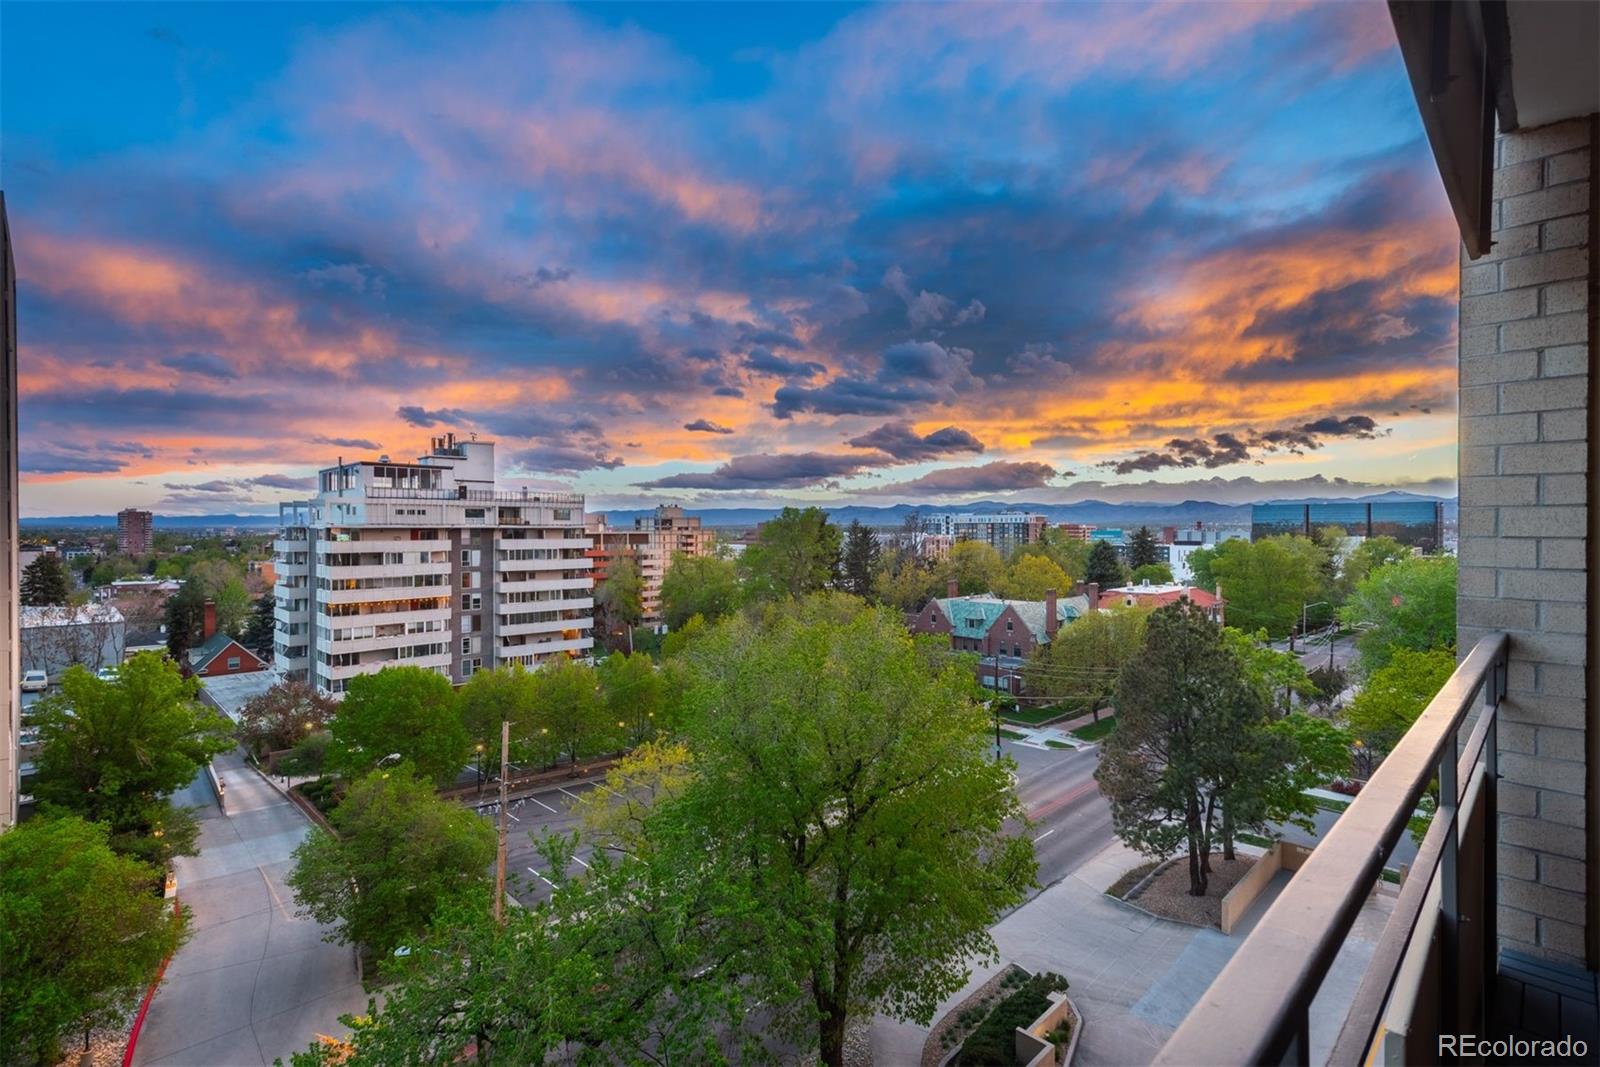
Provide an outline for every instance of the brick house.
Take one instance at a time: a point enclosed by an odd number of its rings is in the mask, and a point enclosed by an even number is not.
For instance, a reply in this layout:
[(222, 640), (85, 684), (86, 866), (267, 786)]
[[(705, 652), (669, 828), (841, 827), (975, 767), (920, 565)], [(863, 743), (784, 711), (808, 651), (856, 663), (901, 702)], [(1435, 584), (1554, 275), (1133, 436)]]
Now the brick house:
[(1107, 589), (1098, 596), (1097, 607), (1106, 608), (1118, 605), (1158, 608), (1186, 598), (1206, 611), (1209, 618), (1220, 625), (1224, 623), (1224, 598), (1201, 588), (1178, 583), (1155, 584), (1145, 581), (1140, 584)]
[(204, 604), (203, 643), (188, 652), (187, 674), (210, 677), (265, 671), (268, 666), (263, 660), (226, 633), (217, 630), (215, 604), (208, 599)]
[(952, 580), (946, 597), (932, 599), (907, 622), (913, 634), (948, 634), (952, 650), (979, 653), (979, 679), (986, 685), (1018, 696), (1022, 691), (1021, 668), (1032, 651), (1052, 640), (1062, 623), (1069, 623), (1091, 609), (1086, 596), (1058, 598), (1052, 589), (1043, 601), (1004, 600), (991, 594), (958, 596)]

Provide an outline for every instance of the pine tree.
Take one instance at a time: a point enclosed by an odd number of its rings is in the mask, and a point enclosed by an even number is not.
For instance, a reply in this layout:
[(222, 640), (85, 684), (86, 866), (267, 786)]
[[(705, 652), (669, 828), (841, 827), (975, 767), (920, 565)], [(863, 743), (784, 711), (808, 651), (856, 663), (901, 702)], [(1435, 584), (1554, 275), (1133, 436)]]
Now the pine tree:
[(881, 554), (881, 546), (876, 532), (855, 519), (849, 526), (844, 554), (844, 584), (849, 591), (864, 598), (869, 596)]
[(1135, 569), (1147, 565), (1166, 562), (1153, 534), (1147, 526), (1140, 526), (1132, 535), (1129, 545), (1129, 565)]
[(1106, 541), (1096, 541), (1090, 552), (1084, 578), (1085, 582), (1098, 584), (1102, 591), (1122, 584), (1124, 575), (1124, 568), (1113, 545)]
[(252, 652), (265, 659), (272, 655), (274, 645), (276, 624), (274, 615), (275, 597), (269, 592), (256, 600), (251, 614), (245, 626), (241, 642)]
[(204, 595), (195, 583), (188, 581), (180, 591), (169, 599), (166, 606), (167, 647), (170, 656), (180, 664), (186, 663), (188, 650), (200, 641), (204, 623)]
[(38, 607), (65, 604), (69, 590), (67, 576), (59, 558), (53, 554), (42, 554), (27, 566), (23, 572), (21, 584), (21, 597), (24, 605)]

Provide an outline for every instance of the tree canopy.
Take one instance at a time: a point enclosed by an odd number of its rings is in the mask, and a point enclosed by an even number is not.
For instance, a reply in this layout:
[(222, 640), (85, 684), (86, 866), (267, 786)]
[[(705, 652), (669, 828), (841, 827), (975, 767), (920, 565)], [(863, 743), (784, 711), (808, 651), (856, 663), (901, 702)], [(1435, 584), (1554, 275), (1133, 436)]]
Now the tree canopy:
[(450, 680), (432, 670), (411, 666), (397, 666), (352, 678), (330, 726), (333, 741), (328, 755), (332, 765), (348, 778), (359, 778), (391, 755), (411, 764), (417, 772), (442, 786), (452, 780), (466, 763), (471, 745)]
[(1069, 583), (1080, 579), (1086, 572), (1090, 547), (1088, 543), (1069, 536), (1063, 530), (1047, 526), (1042, 530), (1038, 540), (1017, 546), (1012, 555), (1011, 564), (1016, 563), (1026, 556), (1039, 555), (1047, 557), (1069, 576)]
[(829, 587), (838, 577), (841, 559), (842, 538), (840, 529), (829, 522), (826, 513), (818, 507), (797, 508), (785, 507), (778, 516), (761, 525), (759, 539), (747, 548), (738, 562), (746, 577), (747, 591), (753, 599), (798, 598)]
[(443, 902), (470, 892), (491, 898), (489, 869), (496, 852), (496, 834), (490, 824), (462, 805), (437, 798), (431, 782), (413, 774), (410, 765), (402, 764), (371, 773), (353, 784), (329, 818), (337, 834), (316, 830), (294, 850), (295, 866), (288, 880), (301, 911), (334, 928), (326, 939), (365, 946), (381, 958), (422, 935)]
[(1374, 670), (1346, 709), (1346, 721), (1352, 733), (1367, 749), (1380, 755), (1390, 752), (1455, 670), (1455, 654), (1448, 649), (1415, 650), (1397, 647), (1383, 665)]
[(603, 660), (597, 669), (598, 679), (605, 704), (607, 722), (624, 722), (623, 732), (629, 744), (638, 744), (654, 736), (657, 730), (666, 727), (663, 699), (663, 680), (649, 654), (640, 652), (630, 655), (615, 653)]
[(715, 621), (738, 608), (742, 595), (737, 567), (733, 561), (714, 556), (692, 556), (675, 552), (663, 578), (661, 593), (663, 620), (670, 629), (675, 630), (682, 626), (692, 617), (698, 615), (709, 621)]
[(267, 752), (291, 749), (312, 733), (326, 729), (338, 709), (338, 703), (304, 682), (285, 680), (246, 702), (239, 712), (239, 739), (259, 756)]
[(248, 649), (264, 660), (270, 659), (273, 655), (276, 631), (275, 608), (275, 596), (270, 592), (256, 599), (250, 615), (244, 626), (240, 641)]
[(97, 1026), (117, 1025), (133, 1010), (160, 962), (176, 949), (184, 935), (185, 922), (152, 887), (161, 880), (158, 871), (110, 848), (107, 826), (70, 817), (36, 817), (0, 835), (0, 954), (6, 978), (0, 985), (0, 1059), (9, 1064), (53, 1065), (59, 1061), (62, 1041), (68, 1035), (84, 1035)]
[(865, 599), (872, 594), (874, 579), (882, 552), (881, 545), (875, 531), (854, 519), (848, 528), (844, 543), (843, 560), (844, 588)]
[(1071, 579), (1052, 559), (1045, 555), (1024, 555), (1010, 566), (1000, 584), (998, 591), (1004, 598), (1029, 601), (1043, 601), (1047, 592), (1053, 590), (1063, 597), (1070, 593)]
[(1151, 584), (1168, 584), (1173, 582), (1174, 578), (1171, 568), (1166, 562), (1145, 564), (1137, 567), (1130, 573), (1130, 583), (1137, 584), (1147, 582)]
[(618, 747), (626, 727), (616, 727), (617, 720), (609, 715), (599, 688), (599, 680), (595, 669), (574, 659), (556, 659), (533, 672), (535, 715), (529, 724), (530, 729), (536, 725), (554, 748), (553, 756), (565, 755), (575, 763), (584, 758)]
[(597, 622), (609, 648), (629, 648), (631, 631), (643, 617), (643, 583), (636, 563), (632, 558), (622, 557), (609, 562), (605, 579), (596, 585), (594, 598), (598, 618)]
[(1091, 546), (1085, 566), (1084, 579), (1085, 583), (1096, 583), (1103, 590), (1119, 586), (1123, 583), (1126, 572), (1114, 546), (1109, 541), (1097, 540)]
[(524, 736), (535, 717), (536, 685), (533, 674), (519, 662), (514, 661), (494, 668), (476, 670), (456, 693), (457, 700), (466, 734), (482, 767), (496, 768), (500, 766), (501, 723), (511, 721), (514, 738)]
[(1397, 649), (1420, 651), (1454, 648), (1456, 639), (1456, 613), (1457, 561), (1449, 556), (1432, 557), (1412, 557), (1378, 567), (1355, 588), (1340, 615), (1345, 622), (1362, 630), (1357, 642), (1362, 669), (1372, 673), (1387, 664)]
[(1166, 562), (1165, 554), (1148, 526), (1139, 526), (1130, 537), (1128, 544), (1128, 566), (1134, 569)]
[(156, 862), (193, 849), (193, 824), (169, 805), (166, 795), (189, 784), (212, 757), (235, 746), (228, 721), (197, 701), (198, 682), (182, 677), (175, 664), (156, 653), (144, 652), (123, 663), (113, 680), (102, 680), (81, 667), (70, 668), (62, 677), (60, 694), (41, 701), (34, 708), (41, 744), (34, 792), (41, 805), (78, 814), (110, 827), (115, 848)]
[[(1245, 631), (1265, 630), (1271, 638), (1283, 638), (1300, 625), (1303, 605), (1329, 599), (1324, 574), (1327, 553), (1308, 538), (1284, 534), (1254, 542), (1237, 539), (1221, 543), (1207, 562), (1214, 588), (1220, 585), (1230, 623)], [(1193, 567), (1198, 552), (1191, 554), (1190, 561)], [(1322, 618), (1327, 619), (1327, 609), (1324, 605)]]
[(60, 559), (52, 552), (40, 555), (24, 568), (21, 577), (20, 594), (23, 605), (37, 607), (66, 604), (70, 590), (67, 575)]
[(1053, 703), (1068, 700), (1082, 701), (1097, 718), (1099, 710), (1115, 691), (1122, 668), (1143, 649), (1145, 626), (1150, 609), (1135, 607), (1118, 607), (1102, 611), (1091, 611), (1060, 629), (1051, 643), (1036, 649), (1024, 667), (1024, 681), (1028, 693)]
[(986, 542), (965, 539), (951, 546), (948, 556), (936, 570), (936, 595), (945, 596), (949, 578), (956, 581), (958, 594), (964, 596), (995, 592), (1005, 579), (1006, 564), (998, 552)]

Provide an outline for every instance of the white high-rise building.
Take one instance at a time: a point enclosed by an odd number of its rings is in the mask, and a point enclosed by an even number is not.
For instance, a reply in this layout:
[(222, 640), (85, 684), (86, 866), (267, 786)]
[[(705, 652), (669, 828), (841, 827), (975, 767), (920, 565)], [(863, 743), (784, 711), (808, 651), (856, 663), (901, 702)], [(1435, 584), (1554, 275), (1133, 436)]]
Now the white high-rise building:
[(319, 495), (308, 501), (280, 505), (280, 531), (275, 546), (277, 632), (273, 657), (278, 670), (335, 695), (343, 692), (350, 678), (400, 664), (430, 668), (460, 683), (477, 670), (514, 661), (533, 668), (554, 656), (588, 656), (592, 649), (593, 580), (582, 494), (535, 490), (497, 491), (494, 478), (494, 442), (434, 437), (431, 451), (413, 463), (397, 463), (384, 456), (374, 461), (341, 462), (319, 473)]

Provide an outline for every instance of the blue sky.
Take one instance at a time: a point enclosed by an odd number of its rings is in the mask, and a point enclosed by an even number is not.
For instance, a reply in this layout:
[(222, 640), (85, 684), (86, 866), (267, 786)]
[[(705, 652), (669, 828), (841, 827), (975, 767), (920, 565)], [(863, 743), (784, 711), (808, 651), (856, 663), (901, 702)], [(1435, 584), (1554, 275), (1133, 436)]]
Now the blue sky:
[(265, 511), (338, 455), (415, 452), (444, 428), (496, 438), (504, 477), (578, 486), (604, 507), (672, 499), (703, 506), (784, 502), (1229, 498), (1394, 486), (1448, 491), (1454, 470), (1455, 238), (1381, 3), (1129, 5), (8, 5), (0, 50), (0, 134), (19, 274), (25, 513), (75, 513), (143, 503), (168, 512)]

